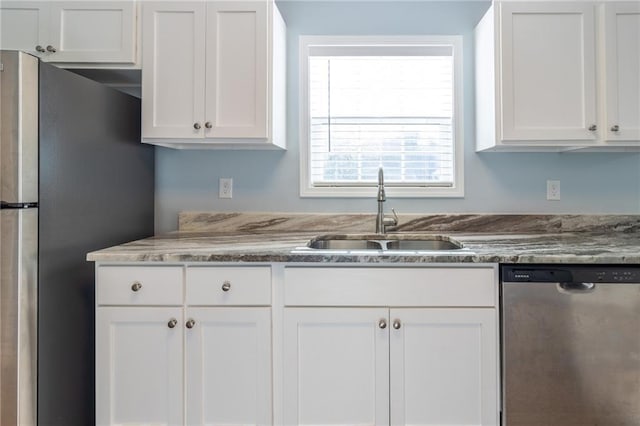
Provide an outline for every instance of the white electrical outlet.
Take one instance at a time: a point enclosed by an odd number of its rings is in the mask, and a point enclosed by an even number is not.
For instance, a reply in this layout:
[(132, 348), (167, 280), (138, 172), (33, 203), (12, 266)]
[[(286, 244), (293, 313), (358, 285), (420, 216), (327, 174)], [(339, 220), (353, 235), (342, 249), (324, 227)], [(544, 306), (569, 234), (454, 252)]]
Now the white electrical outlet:
[(231, 178), (220, 178), (219, 181), (219, 198), (232, 198), (233, 183), (233, 179)]
[(547, 200), (559, 200), (561, 199), (560, 188), (560, 181), (558, 180), (547, 180)]

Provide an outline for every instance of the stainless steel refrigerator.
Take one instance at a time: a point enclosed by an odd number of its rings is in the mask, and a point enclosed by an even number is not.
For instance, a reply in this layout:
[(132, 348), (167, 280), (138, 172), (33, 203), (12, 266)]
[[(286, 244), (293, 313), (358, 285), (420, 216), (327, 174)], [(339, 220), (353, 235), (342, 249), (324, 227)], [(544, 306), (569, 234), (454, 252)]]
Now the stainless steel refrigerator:
[(25, 53), (0, 51), (0, 198), (2, 202), (0, 228), (0, 425), (5, 426), (60, 426), (89, 425), (95, 422), (94, 283), (94, 265), (84, 260), (88, 251), (153, 235), (154, 181), (154, 148), (140, 143), (140, 103), (138, 99), (45, 63)]

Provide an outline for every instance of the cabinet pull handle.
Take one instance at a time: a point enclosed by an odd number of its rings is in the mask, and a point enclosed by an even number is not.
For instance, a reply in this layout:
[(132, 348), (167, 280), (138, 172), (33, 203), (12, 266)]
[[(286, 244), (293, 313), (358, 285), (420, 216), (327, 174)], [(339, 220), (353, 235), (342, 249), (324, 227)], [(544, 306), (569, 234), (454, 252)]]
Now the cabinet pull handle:
[(177, 320), (175, 318), (171, 318), (168, 322), (168, 327), (172, 329), (177, 325)]
[(393, 328), (397, 330), (401, 328), (401, 324), (400, 320), (397, 319), (393, 321)]
[(613, 125), (610, 130), (613, 132), (618, 132), (620, 128), (619, 129), (619, 125)]
[(53, 53), (54, 53), (58, 50), (51, 45), (48, 45), (46, 48), (47, 51)]
[(45, 50), (41, 45), (37, 45), (35, 48), (36, 51), (41, 53), (45, 52)]
[(132, 291), (137, 292), (142, 288), (142, 284), (139, 282), (137, 281), (132, 284), (131, 289)]
[(597, 125), (594, 124), (592, 125), (588, 128), (588, 130), (593, 132), (597, 131)]
[(201, 128), (201, 127), (200, 123), (196, 122), (197, 123), (194, 123), (193, 127), (195, 128), (193, 129), (200, 130)]
[(224, 280), (222, 287), (221, 287), (224, 292), (228, 292), (231, 288), (231, 284), (230, 281), (226, 280), (225, 282)]
[(387, 323), (385, 319), (380, 319), (380, 321), (378, 323), (379, 328), (381, 329), (385, 329), (387, 327)]
[(211, 122), (207, 121), (205, 124), (205, 126), (207, 129), (211, 129), (213, 127)]
[(192, 329), (195, 325), (195, 320), (191, 319), (189, 319), (185, 324), (188, 329)]

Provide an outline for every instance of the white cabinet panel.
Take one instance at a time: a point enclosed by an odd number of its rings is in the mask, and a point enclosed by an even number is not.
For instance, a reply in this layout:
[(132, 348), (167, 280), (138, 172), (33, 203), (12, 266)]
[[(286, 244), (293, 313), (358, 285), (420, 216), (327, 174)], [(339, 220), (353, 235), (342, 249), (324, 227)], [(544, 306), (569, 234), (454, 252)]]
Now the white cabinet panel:
[(261, 305), (265, 306), (271, 304), (271, 268), (267, 267), (192, 267), (187, 269), (186, 276), (186, 304), (200, 306), (217, 306), (224, 305), (233, 306), (241, 305), (250, 306)]
[(365, 268), (351, 267), (347, 268), (307, 267), (287, 267), (285, 271), (285, 286), (284, 291), (285, 305), (292, 306), (459, 306), (483, 306), (492, 307), (496, 305), (495, 284), (495, 271), (491, 268), (388, 268)]
[(498, 424), (497, 341), (497, 321), (495, 309), (412, 309), (405, 308), (390, 310), (390, 375), (391, 425), (474, 425), (493, 426)]
[(503, 119), (502, 126), (502, 139), (515, 141), (532, 140), (595, 140), (597, 136), (596, 130), (588, 130), (596, 124), (595, 38), (595, 16), (593, 4), (582, 2), (567, 3), (535, 2), (510, 2), (501, 4), (502, 82)]
[[(182, 343), (183, 333), (181, 308), (118, 308), (98, 308), (96, 318), (96, 423), (100, 426), (105, 425), (136, 425), (143, 424), (176, 425), (182, 424), (183, 402), (182, 370), (183, 360)], [(176, 320), (175, 327), (169, 327), (169, 323), (172, 319)]]
[(189, 138), (201, 139), (203, 135), (205, 77), (205, 45), (203, 35), (205, 31), (205, 2), (144, 2), (143, 7), (143, 38), (144, 42), (142, 80), (142, 98), (145, 105), (142, 109), (142, 132), (145, 137)]
[(2, 1), (0, 4), (0, 49), (13, 50), (21, 50), (37, 56), (42, 55), (50, 37), (50, 7), (48, 3), (35, 1)]
[(136, 58), (135, 46), (136, 42), (136, 7), (134, 1), (97, 1), (91, 2), (65, 1), (51, 3), (52, 28), (51, 37), (57, 52), (48, 59), (57, 62), (93, 62), (134, 63)]
[(273, 0), (235, 1), (209, 1), (200, 2), (151, 2), (143, 4), (142, 138), (143, 142), (178, 148), (283, 148), (285, 144), (285, 86), (282, 82), (285, 74), (285, 25)]
[(285, 308), (284, 320), (284, 424), (291, 425), (389, 425), (388, 387), (389, 383), (389, 351), (387, 330), (379, 327), (379, 320), (387, 321), (387, 309), (349, 308)]
[(82, 64), (86, 67), (99, 65), (130, 67), (137, 62), (137, 3), (133, 0), (114, 0), (107, 1), (3, 1), (0, 5), (0, 48), (7, 49), (23, 50), (40, 57), (43, 61), (75, 66)]
[(270, 308), (189, 308), (186, 313), (186, 318), (195, 320), (195, 325), (186, 331), (186, 377), (187, 425), (266, 425), (272, 423), (271, 410), (271, 319)]
[(633, 141), (640, 144), (640, 3), (634, 2), (616, 2), (605, 4), (604, 44), (606, 71), (606, 116), (604, 133), (608, 141)]
[(104, 266), (97, 269), (97, 284), (96, 297), (98, 305), (183, 305), (183, 271), (181, 267), (146, 267), (124, 266)]
[(207, 64), (206, 107), (207, 121), (211, 122), (213, 128), (205, 129), (208, 137), (238, 138), (268, 138), (267, 120), (268, 116), (268, 81), (269, 77), (268, 60), (268, 30), (267, 1), (258, 1), (235, 2), (229, 1), (216, 1), (207, 3)]

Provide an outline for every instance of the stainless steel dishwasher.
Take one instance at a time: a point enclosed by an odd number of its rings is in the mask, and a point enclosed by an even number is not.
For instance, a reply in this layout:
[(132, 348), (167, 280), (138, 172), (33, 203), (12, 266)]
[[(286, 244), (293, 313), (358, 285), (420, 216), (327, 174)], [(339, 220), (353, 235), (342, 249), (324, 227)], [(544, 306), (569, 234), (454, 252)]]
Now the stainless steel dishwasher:
[(554, 265), (541, 266), (503, 265), (501, 270), (502, 408), (502, 426), (640, 426), (640, 266)]

